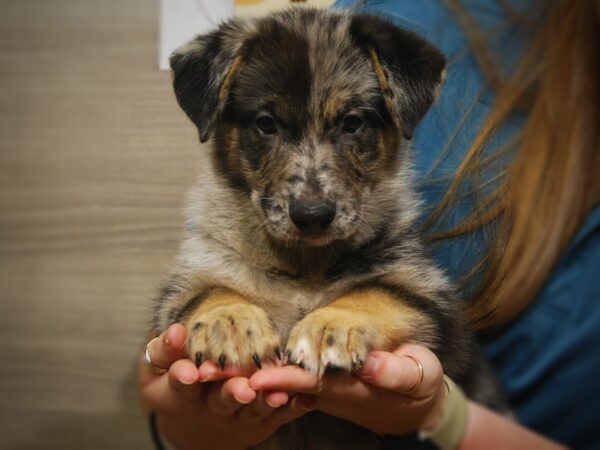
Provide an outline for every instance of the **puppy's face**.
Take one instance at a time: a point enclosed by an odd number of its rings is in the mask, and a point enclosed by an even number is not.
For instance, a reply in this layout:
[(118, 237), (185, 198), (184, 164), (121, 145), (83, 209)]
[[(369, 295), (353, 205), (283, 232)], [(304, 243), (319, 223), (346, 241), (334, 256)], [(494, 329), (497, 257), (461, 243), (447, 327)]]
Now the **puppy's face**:
[(396, 176), (401, 159), (401, 140), (407, 137), (433, 100), (444, 64), (444, 58), (427, 43), (379, 18), (371, 16), (350, 16), (338, 13), (298, 10), (250, 22), (230, 22), (211, 35), (198, 38), (172, 59), (175, 88), (181, 105), (198, 127), (203, 141), (212, 132), (215, 137), (214, 155), (217, 166), (233, 187), (247, 194), (266, 230), (275, 240), (315, 246), (347, 239), (372, 225), (367, 207), (383, 182)]

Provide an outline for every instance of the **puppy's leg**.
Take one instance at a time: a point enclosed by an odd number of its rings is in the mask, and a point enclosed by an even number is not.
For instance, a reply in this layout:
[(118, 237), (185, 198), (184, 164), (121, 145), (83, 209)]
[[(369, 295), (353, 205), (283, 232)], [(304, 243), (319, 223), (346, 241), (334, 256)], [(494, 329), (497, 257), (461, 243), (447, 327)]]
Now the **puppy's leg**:
[(420, 342), (424, 344), (433, 343), (436, 339), (436, 326), (428, 315), (384, 289), (372, 288), (352, 291), (327, 306), (318, 309), (309, 314), (293, 328), (287, 345), (286, 356), (288, 362), (301, 365), (307, 369), (321, 374), (327, 371), (339, 369), (350, 371), (360, 368), (371, 350), (392, 350), (400, 344), (409, 341)]
[(187, 329), (188, 336), (187, 345), (188, 356), (198, 365), (205, 360), (211, 360), (219, 364), (222, 368), (226, 365), (235, 365), (243, 368), (260, 367), (262, 361), (275, 359), (279, 351), (280, 340), (265, 311), (250, 302), (238, 293), (226, 288), (210, 288), (188, 301), (178, 319)]

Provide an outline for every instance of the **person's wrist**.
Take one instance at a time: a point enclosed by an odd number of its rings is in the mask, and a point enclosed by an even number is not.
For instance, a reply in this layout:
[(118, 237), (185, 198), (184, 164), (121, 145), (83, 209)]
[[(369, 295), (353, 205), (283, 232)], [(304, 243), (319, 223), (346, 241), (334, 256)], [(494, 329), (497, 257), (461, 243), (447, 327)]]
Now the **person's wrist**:
[(435, 443), (442, 450), (454, 450), (458, 447), (465, 432), (468, 421), (468, 402), (462, 390), (448, 377), (444, 375), (444, 381), (446, 389), (446, 395), (442, 401), (441, 408), (437, 408), (432, 417), (424, 423), (418, 435), (423, 439), (428, 439)]

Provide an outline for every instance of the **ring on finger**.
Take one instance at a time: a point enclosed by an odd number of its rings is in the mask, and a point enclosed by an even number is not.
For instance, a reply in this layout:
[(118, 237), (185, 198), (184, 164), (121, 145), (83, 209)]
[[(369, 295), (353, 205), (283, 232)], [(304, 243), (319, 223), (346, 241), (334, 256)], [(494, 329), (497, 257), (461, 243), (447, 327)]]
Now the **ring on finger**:
[(416, 357), (409, 355), (404, 355), (405, 357), (410, 359), (416, 364), (418, 371), (418, 378), (414, 385), (407, 391), (410, 392), (415, 390), (415, 389), (419, 387), (423, 380), (424, 376), (424, 371), (423, 367), (421, 363)]
[(152, 362), (150, 355), (149, 348), (152, 343), (158, 339), (158, 337), (156, 337), (149, 341), (146, 346), (143, 357), (144, 361), (149, 368), (156, 374), (160, 375), (165, 373), (167, 370), (156, 365)]

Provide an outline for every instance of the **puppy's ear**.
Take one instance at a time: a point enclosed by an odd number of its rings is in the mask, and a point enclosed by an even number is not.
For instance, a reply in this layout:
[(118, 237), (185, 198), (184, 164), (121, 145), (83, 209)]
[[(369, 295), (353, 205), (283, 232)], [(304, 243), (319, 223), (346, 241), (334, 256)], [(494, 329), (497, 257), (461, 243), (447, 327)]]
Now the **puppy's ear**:
[(179, 104), (198, 129), (201, 143), (207, 141), (227, 100), (234, 74), (241, 61), (239, 54), (242, 42), (242, 30), (238, 23), (232, 21), (220, 26), (217, 30), (205, 35), (200, 35), (174, 52), (170, 58), (170, 65), (172, 70), (174, 91)]
[(446, 59), (442, 53), (434, 46), (414, 33), (400, 28), (382, 17), (366, 14), (360, 14), (352, 17), (349, 31), (355, 44), (363, 49), (370, 59), (379, 82), (386, 105), (395, 123), (402, 131), (406, 138), (410, 139), (416, 126), (428, 110), (436, 98), (445, 74)]

